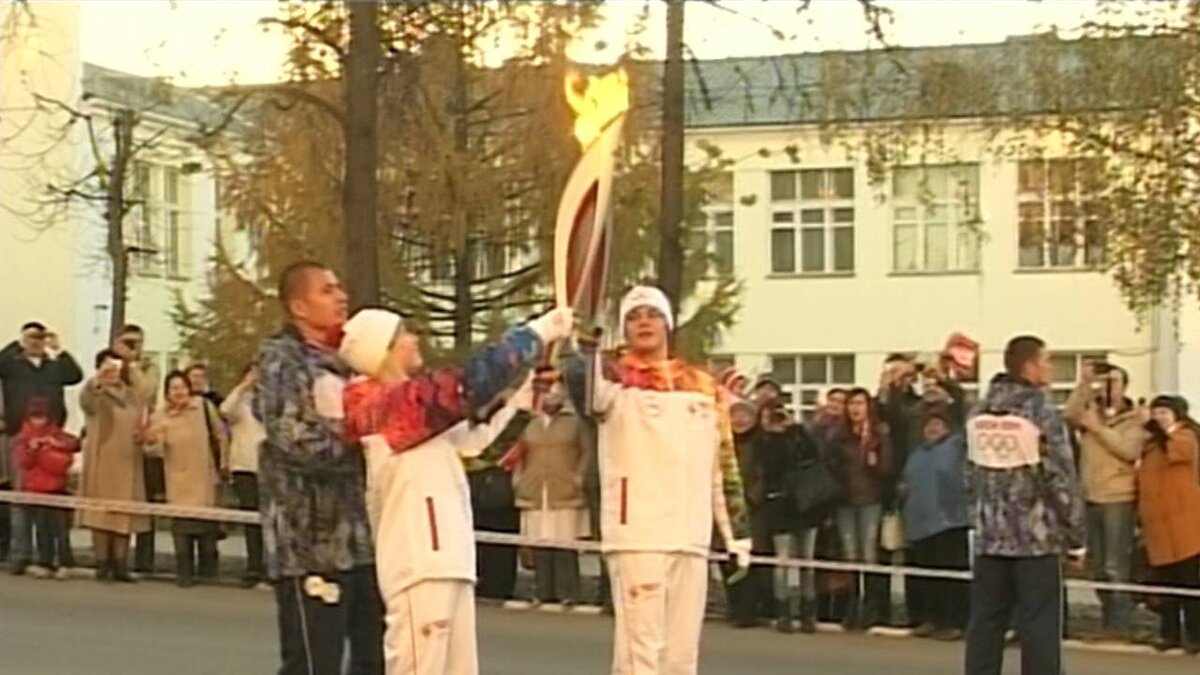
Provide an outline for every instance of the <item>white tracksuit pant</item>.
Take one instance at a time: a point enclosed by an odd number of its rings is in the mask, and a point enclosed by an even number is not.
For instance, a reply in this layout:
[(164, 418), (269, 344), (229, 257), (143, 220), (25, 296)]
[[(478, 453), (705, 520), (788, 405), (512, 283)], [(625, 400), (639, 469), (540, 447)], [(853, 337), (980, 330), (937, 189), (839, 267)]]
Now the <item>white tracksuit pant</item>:
[(475, 616), (474, 584), (464, 580), (428, 580), (417, 583), (394, 597), (385, 599), (387, 608), (384, 652), (387, 675), (478, 675), (478, 661)]
[(705, 557), (693, 554), (678, 553), (614, 552), (605, 556), (610, 576), (615, 615), (613, 675), (695, 675), (698, 669), (699, 641), (706, 608), (708, 585), (708, 565)]

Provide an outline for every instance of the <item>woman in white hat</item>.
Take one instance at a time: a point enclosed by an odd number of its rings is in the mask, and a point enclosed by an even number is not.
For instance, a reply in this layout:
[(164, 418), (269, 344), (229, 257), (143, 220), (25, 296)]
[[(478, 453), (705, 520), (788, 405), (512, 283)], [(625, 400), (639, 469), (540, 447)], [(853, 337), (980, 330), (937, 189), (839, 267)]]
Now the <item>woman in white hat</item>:
[[(510, 392), (550, 343), (570, 335), (573, 321), (570, 310), (555, 310), (525, 326), (509, 330), (498, 342), (473, 355), (462, 368), (425, 372), (417, 337), (405, 330), (400, 316), (385, 310), (362, 310), (346, 323), (340, 353), (346, 363), (365, 376), (350, 383), (344, 395), (347, 437), (362, 444), (367, 465), (367, 506), (375, 542), (377, 575), (386, 610), (384, 653), (387, 675), (475, 675), (478, 671), (474, 608), (475, 556), (470, 497), (461, 459), (492, 451), (501, 453), (514, 443), (528, 421), (532, 397), (529, 383), (515, 396)], [(508, 401), (487, 423), (473, 424), (486, 415), (507, 395)]]
[[(602, 497), (602, 540), (611, 577), (615, 617), (614, 675), (687, 674), (698, 672), (699, 640), (707, 596), (707, 562), (714, 521), (741, 570), (749, 567), (750, 536), (728, 411), (721, 402), (718, 384), (706, 370), (669, 356), (669, 335), (675, 324), (669, 301), (660, 289), (639, 285), (626, 294), (619, 308), (626, 347), (605, 370), (608, 377), (597, 376), (590, 406), (599, 419), (599, 455)], [(585, 399), (583, 359), (575, 358), (566, 363), (568, 384), (581, 410)]]

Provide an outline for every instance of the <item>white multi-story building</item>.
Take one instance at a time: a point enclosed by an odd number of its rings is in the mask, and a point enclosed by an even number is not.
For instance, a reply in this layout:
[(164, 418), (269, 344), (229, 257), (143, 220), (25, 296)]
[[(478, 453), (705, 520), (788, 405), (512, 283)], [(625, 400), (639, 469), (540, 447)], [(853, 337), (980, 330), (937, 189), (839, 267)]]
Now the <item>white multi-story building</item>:
[[(127, 174), (127, 197), (134, 205), (125, 219), (124, 234), (129, 266), (126, 321), (145, 328), (147, 356), (164, 371), (186, 362), (172, 314), (178, 297), (193, 303), (207, 291), (206, 274), (220, 225), (213, 166), (193, 141), (200, 122), (214, 123), (220, 112), (196, 93), (174, 88), (158, 80), (128, 75), (81, 62), (79, 55), (79, 9), (77, 3), (36, 3), (36, 30), (16, 34), (23, 39), (1, 44), (4, 81), (0, 89), (0, 189), (0, 308), (0, 343), (16, 338), (20, 325), (33, 319), (49, 325), (89, 373), (94, 353), (107, 346), (111, 317), (112, 270), (105, 248), (107, 228), (102, 203), (79, 198), (69, 208), (33, 210), (32, 204), (49, 197), (46, 184), (66, 185), (93, 172), (99, 157), (110, 163), (113, 155), (112, 119), (119, 110), (131, 110), (139, 120), (133, 134), (134, 155)], [(91, 116), (95, 145), (81, 122), (62, 135), (66, 115), (36, 109), (34, 94)], [(99, 193), (96, 183), (76, 184), (79, 192)]]
[[(723, 335), (718, 361), (733, 362), (749, 373), (774, 375), (798, 413), (811, 412), (830, 386), (877, 388), (882, 361), (892, 352), (935, 355), (953, 332), (962, 332), (981, 343), (980, 373), (984, 381), (1000, 369), (1006, 340), (1028, 332), (1046, 339), (1054, 353), (1056, 396), (1064, 399), (1085, 361), (1102, 357), (1129, 370), (1134, 397), (1181, 391), (1200, 403), (1200, 317), (1194, 297), (1181, 313), (1163, 309), (1139, 320), (1124, 305), (1110, 277), (1098, 271), (1104, 257), (1103, 224), (1088, 217), (1088, 165), (1050, 150), (1044, 157), (1002, 157), (988, 150), (996, 140), (981, 121), (968, 115), (939, 124), (939, 150), (884, 169), (869, 167), (862, 141), (889, 119), (887, 105), (857, 121), (831, 120), (819, 97), (822, 54), (704, 62), (709, 103), (702, 104), (698, 86), (689, 87), (689, 145), (710, 144), (731, 160), (729, 183), (708, 207), (710, 236), (721, 270), (743, 281), (742, 308), (734, 328)], [(911, 50), (909, 61), (1011, 65), (1011, 43)]]

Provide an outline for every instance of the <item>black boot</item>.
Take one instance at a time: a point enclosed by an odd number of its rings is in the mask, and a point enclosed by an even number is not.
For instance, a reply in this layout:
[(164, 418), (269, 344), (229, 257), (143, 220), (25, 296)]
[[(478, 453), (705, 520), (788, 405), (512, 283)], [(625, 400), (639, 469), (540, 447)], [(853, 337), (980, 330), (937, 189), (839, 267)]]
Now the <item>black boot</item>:
[(808, 599), (802, 599), (800, 610), (800, 632), (804, 634), (814, 634), (816, 631), (816, 612), (815, 601)]

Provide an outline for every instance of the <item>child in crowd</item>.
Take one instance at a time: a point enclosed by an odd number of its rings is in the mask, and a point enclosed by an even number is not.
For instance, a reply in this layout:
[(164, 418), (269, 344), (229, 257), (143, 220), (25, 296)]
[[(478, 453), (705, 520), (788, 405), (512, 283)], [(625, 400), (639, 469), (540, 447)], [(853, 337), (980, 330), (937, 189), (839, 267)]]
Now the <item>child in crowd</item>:
[[(22, 427), (13, 440), (14, 455), (21, 471), (23, 489), (28, 492), (43, 494), (65, 494), (67, 477), (79, 447), (79, 439), (68, 433), (50, 419), (50, 403), (45, 398), (37, 397), (28, 402)], [(69, 571), (63, 563), (68, 559), (70, 511), (54, 507), (37, 506), (30, 509), (36, 535), (37, 563), (27, 570), (30, 576), (44, 579), (53, 575), (60, 580), (69, 579)]]

